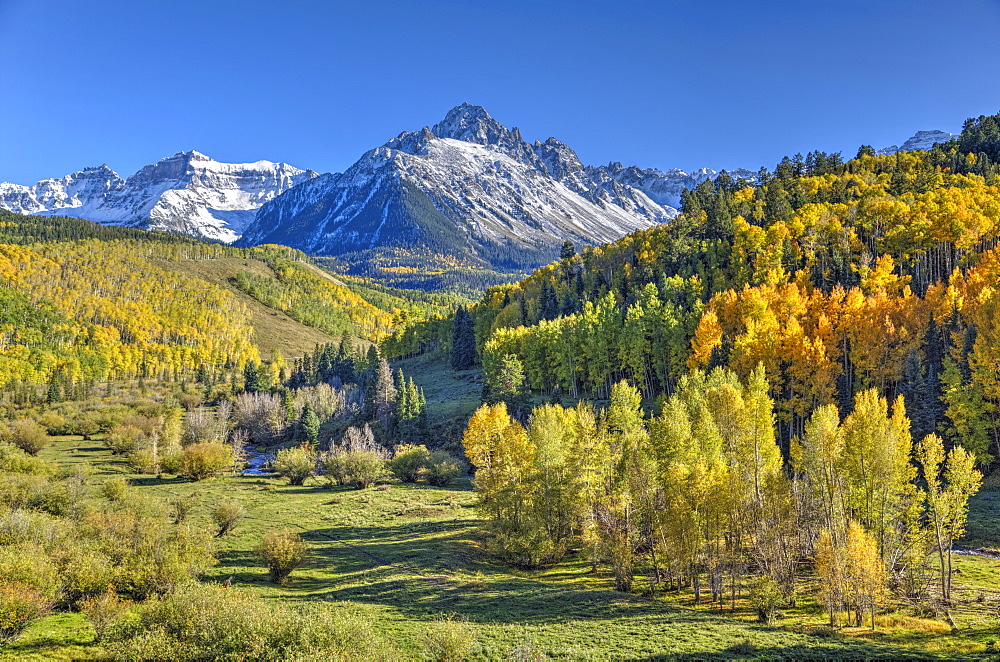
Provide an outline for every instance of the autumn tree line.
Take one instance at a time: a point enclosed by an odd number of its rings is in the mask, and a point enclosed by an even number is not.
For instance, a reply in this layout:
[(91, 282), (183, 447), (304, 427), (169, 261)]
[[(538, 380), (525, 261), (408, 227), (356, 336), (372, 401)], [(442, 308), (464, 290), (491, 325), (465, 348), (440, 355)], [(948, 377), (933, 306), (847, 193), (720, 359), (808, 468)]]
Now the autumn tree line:
[(0, 210), (0, 387), (20, 404), (90, 396), (98, 382), (138, 380), (221, 382), (236, 381), (247, 362), (262, 363), (252, 339), (252, 315), (231, 291), (185, 272), (182, 262), (240, 258), (247, 268), (237, 273), (231, 284), (261, 302), (333, 337), (346, 335), (364, 342), (381, 340), (397, 326), (444, 313), (454, 297), (402, 291), (349, 278), (336, 278), (316, 267), (312, 259), (296, 250), (280, 246), (237, 248), (159, 232), (107, 227), (78, 219), (24, 216)]
[[(948, 446), (961, 445), (985, 468), (1000, 454), (1000, 293), (994, 285), (1000, 278), (1000, 195), (998, 115), (969, 120), (958, 139), (932, 149), (881, 156), (865, 146), (850, 160), (819, 152), (784, 159), (772, 173), (762, 168), (754, 185), (723, 175), (684, 194), (683, 214), (669, 223), (635, 233), (609, 245), (577, 251), (567, 244), (558, 260), (517, 284), (493, 287), (469, 313), (474, 321), (475, 344), (488, 384), (510, 383), (511, 373), (522, 379), (504, 399), (510, 405), (518, 389), (545, 396), (607, 400), (614, 384), (626, 379), (649, 401), (673, 394), (691, 369), (731, 368), (745, 382), (762, 363), (777, 416), (779, 445), (786, 460), (816, 408), (833, 404), (846, 417), (858, 394), (874, 388), (890, 402), (902, 395), (917, 435), (940, 434)], [(434, 320), (399, 331), (400, 347), (452, 352), (454, 320), (450, 326)]]
[(796, 580), (808, 563), (819, 577), (819, 595), (834, 624), (869, 622), (895, 596), (947, 605), (950, 595), (952, 543), (963, 532), (969, 496), (977, 490), (981, 479), (972, 455), (959, 445), (946, 452), (941, 438), (933, 434), (914, 440), (903, 397), (890, 404), (875, 388), (858, 392), (846, 417), (832, 403), (817, 408), (792, 446), (790, 464), (784, 462), (776, 431), (775, 409), (764, 368), (758, 365), (744, 382), (732, 369), (694, 370), (681, 379), (670, 397), (661, 398), (656, 415), (644, 416), (640, 391), (623, 380), (612, 387), (609, 406), (601, 410), (582, 400), (574, 409), (550, 403), (534, 408), (526, 425), (511, 417), (504, 403), (482, 406), (471, 419), (462, 442), (476, 470), (474, 483), (493, 549), (513, 564), (529, 568), (552, 563), (577, 550), (596, 568), (609, 570), (619, 591), (693, 588), (695, 600), (736, 607), (736, 599), (747, 596), (766, 621), (779, 605), (795, 600)]

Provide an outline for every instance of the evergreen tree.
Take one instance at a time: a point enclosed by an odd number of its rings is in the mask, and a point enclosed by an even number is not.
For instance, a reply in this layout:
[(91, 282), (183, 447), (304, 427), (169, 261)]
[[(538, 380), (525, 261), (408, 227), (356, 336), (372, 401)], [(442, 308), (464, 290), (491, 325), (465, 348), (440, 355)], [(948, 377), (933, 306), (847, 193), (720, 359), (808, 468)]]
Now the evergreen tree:
[(571, 260), (576, 254), (576, 250), (574, 245), (572, 241), (566, 240), (562, 246), (560, 253), (560, 259), (564, 261)]
[(372, 404), (372, 412), (382, 434), (383, 438), (391, 432), (393, 413), (397, 396), (397, 390), (394, 384), (391, 369), (387, 360), (381, 359), (377, 365), (372, 379), (373, 385), (372, 393), (373, 397)]
[(459, 306), (456, 310), (452, 339), (451, 364), (455, 370), (462, 370), (470, 368), (476, 363), (477, 359), (475, 340), (474, 322), (464, 306)]
[(244, 390), (247, 392), (259, 392), (260, 378), (258, 364), (252, 360), (248, 360), (244, 367)]
[(558, 298), (554, 287), (547, 279), (543, 284), (542, 288), (540, 306), (541, 304), (540, 320), (552, 320), (558, 318), (560, 308)]
[(320, 419), (316, 412), (310, 403), (306, 403), (303, 409), (300, 423), (303, 439), (313, 445), (317, 444), (320, 425)]

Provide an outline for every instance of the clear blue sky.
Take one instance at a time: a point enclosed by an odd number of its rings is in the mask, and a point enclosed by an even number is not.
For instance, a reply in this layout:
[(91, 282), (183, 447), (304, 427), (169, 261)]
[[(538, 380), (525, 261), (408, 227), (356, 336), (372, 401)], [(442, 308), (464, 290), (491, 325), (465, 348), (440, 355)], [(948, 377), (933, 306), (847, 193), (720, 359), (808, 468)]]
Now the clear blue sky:
[(575, 148), (585, 163), (616, 161), (650, 167), (772, 167), (782, 155), (818, 149), (852, 154), (862, 142), (879, 147), (903, 141), (918, 129), (957, 131), (965, 117), (1000, 111), (1000, 0), (618, 1), (442, 0), (288, 1), (0, 0), (0, 180), (28, 184), (106, 162), (124, 176), (163, 157), (194, 148), (222, 161), (274, 160), (322, 171), (344, 170), (365, 151), (400, 133), (437, 122), (449, 108), (464, 101), (482, 105), (503, 124), (520, 127), (527, 140), (555, 136)]

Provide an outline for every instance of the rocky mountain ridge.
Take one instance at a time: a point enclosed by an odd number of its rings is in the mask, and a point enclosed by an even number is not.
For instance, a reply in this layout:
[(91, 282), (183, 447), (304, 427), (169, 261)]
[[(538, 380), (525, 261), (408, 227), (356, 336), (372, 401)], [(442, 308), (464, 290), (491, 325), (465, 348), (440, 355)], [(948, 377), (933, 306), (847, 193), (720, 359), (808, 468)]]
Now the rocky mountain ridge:
[(176, 154), (144, 167), (125, 180), (106, 165), (81, 171), (59, 179), (42, 180), (32, 187), (0, 182), (0, 207), (19, 213), (53, 216), (72, 216), (111, 225), (121, 225), (175, 232), (206, 239), (231, 243), (241, 236), (262, 204), (294, 186), (316, 176), (316, 172), (296, 168), (286, 164), (263, 161), (238, 164), (222, 163), (194, 150)]
[(481, 107), (465, 103), (450, 110), (441, 122), (414, 132), (405, 132), (366, 154), (342, 174), (324, 175), (265, 204), (240, 244), (281, 242), (314, 254), (334, 255), (370, 250), (387, 245), (403, 248), (419, 248), (466, 257), (499, 268), (534, 267), (551, 259), (565, 239), (584, 244), (603, 243), (676, 216), (680, 192), (715, 173), (707, 170), (694, 176), (678, 171), (626, 168), (619, 164), (596, 167), (583, 165), (573, 149), (555, 138), (528, 143), (517, 128), (507, 129)]

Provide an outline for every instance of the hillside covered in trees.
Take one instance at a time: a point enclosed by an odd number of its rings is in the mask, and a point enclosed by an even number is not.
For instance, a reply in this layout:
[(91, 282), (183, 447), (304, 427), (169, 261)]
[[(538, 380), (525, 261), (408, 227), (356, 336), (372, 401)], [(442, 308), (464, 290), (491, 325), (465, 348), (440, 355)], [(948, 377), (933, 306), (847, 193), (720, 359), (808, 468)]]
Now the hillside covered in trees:
[[(606, 399), (613, 384), (625, 378), (649, 401), (672, 395), (691, 368), (728, 367), (743, 381), (761, 364), (776, 408), (781, 449), (787, 462), (793, 438), (803, 436), (807, 419), (819, 407), (833, 403), (846, 416), (857, 394), (871, 387), (890, 400), (902, 395), (918, 438), (935, 431), (970, 451), (983, 468), (1000, 456), (1000, 250), (1000, 130), (997, 115), (968, 120), (959, 138), (930, 150), (880, 156), (864, 145), (853, 160), (818, 152), (783, 159), (773, 172), (761, 170), (757, 186), (723, 176), (685, 194), (682, 215), (674, 221), (577, 254), (568, 243), (559, 260), (517, 284), (492, 287), (472, 310), (482, 363), (491, 384), (512, 369), (524, 375), (522, 389), (547, 396)], [(450, 343), (449, 327), (435, 322), (398, 333), (389, 346), (399, 355)]]
[(165, 233), (104, 226), (77, 219), (31, 217), (0, 211), (0, 385), (12, 392), (42, 394), (46, 385), (56, 384), (59, 389), (89, 388), (98, 381), (152, 378), (173, 380), (208, 373), (227, 380), (238, 374), (248, 360), (271, 359), (274, 352), (302, 355), (303, 351), (346, 335), (364, 343), (377, 342), (403, 321), (444, 314), (455, 298), (393, 289), (354, 278), (343, 280), (313, 265), (307, 255), (278, 245), (240, 250)]

